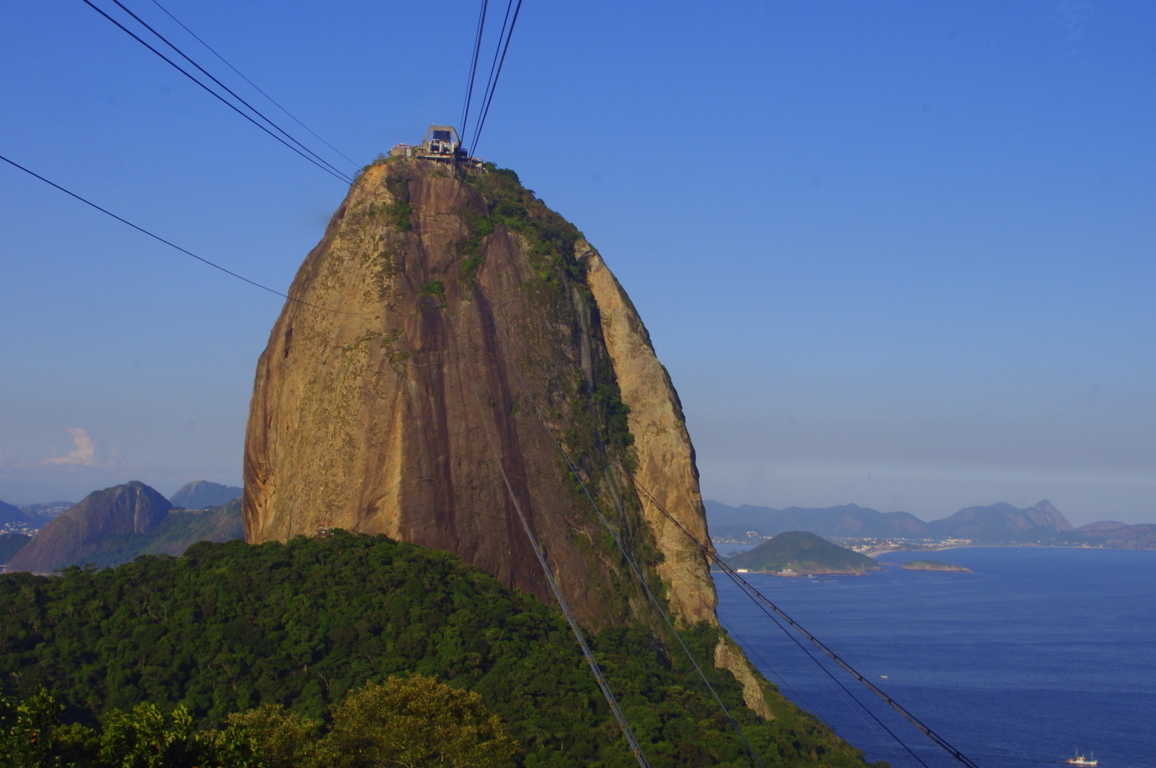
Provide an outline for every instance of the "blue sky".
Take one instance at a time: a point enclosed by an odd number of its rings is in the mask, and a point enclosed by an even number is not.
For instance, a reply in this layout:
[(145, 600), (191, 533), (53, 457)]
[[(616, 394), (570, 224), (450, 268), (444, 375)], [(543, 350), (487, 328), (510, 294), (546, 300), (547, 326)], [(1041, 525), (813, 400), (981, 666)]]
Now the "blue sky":
[[(526, 0), (478, 154), (511, 169), (597, 246), (635, 301), (683, 398), (707, 496), (731, 504), (823, 506), (850, 502), (934, 519), (972, 504), (1053, 502), (1077, 524), (1102, 519), (1156, 523), (1156, 198), (1156, 37), (1156, 6), (1139, 3), (543, 3)], [(88, 491), (136, 477), (167, 493), (193, 478), (237, 484), (253, 369), (282, 302), (143, 238), (11, 168), (0, 169), (0, 498), (13, 503), (78, 499)], [(346, 190), (192, 85), (78, 0), (8, 0), (0, 36), (0, 153), (233, 270), (283, 291)], [(417, 142), (429, 123), (459, 120), (478, 5), (161, 0), (166, 7), (318, 133), (360, 165), (401, 141)], [(122, 0), (231, 86), (246, 87), (146, 0)]]

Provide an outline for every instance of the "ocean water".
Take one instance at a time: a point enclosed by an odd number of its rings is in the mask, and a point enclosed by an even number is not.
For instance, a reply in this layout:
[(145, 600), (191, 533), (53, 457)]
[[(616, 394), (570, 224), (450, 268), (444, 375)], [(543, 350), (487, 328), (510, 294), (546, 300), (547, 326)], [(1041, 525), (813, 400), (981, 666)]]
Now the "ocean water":
[[(1101, 768), (1151, 768), (1156, 766), (1156, 552), (1049, 548), (965, 548), (935, 553), (891, 553), (880, 558), (884, 571), (861, 577), (783, 578), (745, 573), (750, 583), (879, 687), (982, 768), (1059, 766), (1078, 749), (1086, 755), (1093, 750)], [(722, 574), (717, 574), (720, 618), (768, 678), (790, 698), (816, 714), (872, 759), (915, 768), (921, 765), (867, 715)], [(803, 639), (803, 643), (929, 767), (960, 765)], [(970, 568), (974, 573), (939, 573), (901, 570), (895, 563), (928, 557)]]

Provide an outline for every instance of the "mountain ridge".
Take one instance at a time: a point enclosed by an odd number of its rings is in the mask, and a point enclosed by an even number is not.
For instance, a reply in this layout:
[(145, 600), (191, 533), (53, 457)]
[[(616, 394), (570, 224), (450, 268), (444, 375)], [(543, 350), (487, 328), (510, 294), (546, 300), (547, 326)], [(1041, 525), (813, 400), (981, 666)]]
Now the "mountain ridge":
[(1129, 525), (1113, 521), (1091, 523), (1077, 528), (1048, 500), (1044, 499), (1031, 507), (1019, 508), (1005, 502), (964, 508), (944, 518), (927, 522), (907, 512), (882, 512), (852, 504), (823, 508), (792, 507), (781, 510), (750, 505), (731, 507), (713, 500), (704, 501), (715, 541), (732, 540), (740, 543), (794, 529), (804, 530), (832, 538), (944, 538), (966, 539), (978, 544), (1044, 544), (1125, 548), (1156, 549), (1156, 524)]

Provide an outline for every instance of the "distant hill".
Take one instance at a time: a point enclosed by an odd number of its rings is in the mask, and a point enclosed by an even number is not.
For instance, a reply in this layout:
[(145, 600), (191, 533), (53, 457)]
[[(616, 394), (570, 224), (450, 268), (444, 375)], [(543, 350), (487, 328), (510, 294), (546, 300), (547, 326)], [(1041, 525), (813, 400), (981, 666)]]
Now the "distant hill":
[(52, 501), (48, 502), (25, 505), (20, 505), (20, 509), (40, 525), (43, 525), (74, 506), (76, 502), (64, 501)]
[(163, 520), (146, 536), (133, 543), (134, 549), (126, 548), (118, 562), (128, 562), (140, 555), (149, 554), (166, 554), (179, 557), (192, 544), (202, 541), (221, 543), (231, 540), (244, 538), (244, 527), (241, 512), (241, 500), (238, 496), (226, 504), (193, 511), (170, 510)]
[(1120, 549), (1156, 549), (1156, 525), (1152, 524), (1128, 525), (1111, 521), (1087, 524), (1075, 530), (1075, 534), (1089, 544)]
[(788, 531), (809, 531), (818, 535), (839, 538), (920, 537), (928, 524), (908, 512), (893, 512), (885, 513), (851, 504), (827, 508), (806, 508), (792, 507), (782, 510), (746, 505), (735, 508), (710, 500), (704, 502), (712, 535), (718, 537), (731, 535), (740, 536), (749, 530), (757, 530), (761, 536), (772, 536)]
[(173, 506), (194, 510), (222, 506), (242, 495), (243, 489), (239, 487), (227, 486), (203, 480), (199, 480), (188, 483), (182, 487), (169, 499)]
[(965, 508), (946, 518), (928, 523), (927, 534), (938, 537), (970, 539), (975, 542), (996, 543), (1031, 542), (1052, 539), (1058, 533), (1069, 533), (1074, 530), (1069, 521), (1047, 500), (1042, 500), (1033, 507), (1019, 509), (1007, 503)]
[(846, 574), (861, 575), (869, 571), (877, 570), (881, 567), (871, 558), (834, 544), (810, 532), (795, 531), (781, 533), (753, 549), (727, 559), (728, 564), (735, 568), (776, 573), (789, 570), (798, 575), (821, 574)]
[(0, 534), (0, 565), (6, 564), (31, 540), (30, 536), (24, 534), (10, 533), (5, 534)]
[(0, 501), (0, 525), (16, 524), (17, 525), (30, 525), (39, 524), (35, 520), (19, 508), (6, 502)]
[(70, 565), (94, 562), (103, 565), (107, 564), (105, 554), (116, 549), (130, 537), (150, 532), (161, 522), (172, 506), (161, 494), (138, 480), (127, 484), (91, 493), (79, 503), (47, 524), (17, 555), (9, 564), (8, 570), (47, 573)]
[(135, 482), (95, 492), (45, 526), (9, 563), (8, 572), (23, 571), (46, 573), (73, 565), (93, 564), (106, 567), (128, 562), (143, 554), (181, 555), (190, 545), (199, 541), (221, 542), (244, 537), (240, 498), (235, 498), (224, 505), (193, 511), (175, 509), (162, 495), (143, 483)]

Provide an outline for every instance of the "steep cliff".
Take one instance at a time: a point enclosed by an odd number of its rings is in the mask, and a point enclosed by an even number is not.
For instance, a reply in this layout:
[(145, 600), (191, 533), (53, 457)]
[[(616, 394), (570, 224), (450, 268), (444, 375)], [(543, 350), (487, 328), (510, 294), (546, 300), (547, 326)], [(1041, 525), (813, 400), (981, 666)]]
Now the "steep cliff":
[(56, 569), (93, 562), (108, 564), (108, 558), (131, 538), (149, 533), (164, 520), (172, 506), (161, 494), (143, 483), (133, 481), (126, 484), (91, 493), (80, 502), (48, 523), (13, 557), (6, 570), (10, 572), (27, 571), (35, 573), (49, 573)]
[[(379, 534), (455, 553), (505, 582), (553, 602), (519, 518), (519, 506), (541, 543), (568, 602), (582, 620), (596, 627), (655, 620), (653, 612), (566, 462), (571, 462), (680, 625), (714, 621), (715, 593), (704, 556), (662, 509), (700, 540), (709, 542), (692, 447), (678, 398), (633, 305), (605, 264), (577, 230), (522, 187), (513, 173), (492, 168), (460, 172), (430, 161), (393, 159), (366, 168), (300, 269), (258, 364), (246, 440), (243, 509), (249, 542), (280, 540), (333, 527)], [(738, 651), (717, 657), (740, 676), (755, 677)], [(749, 699), (761, 703), (763, 690), (750, 687)]]

